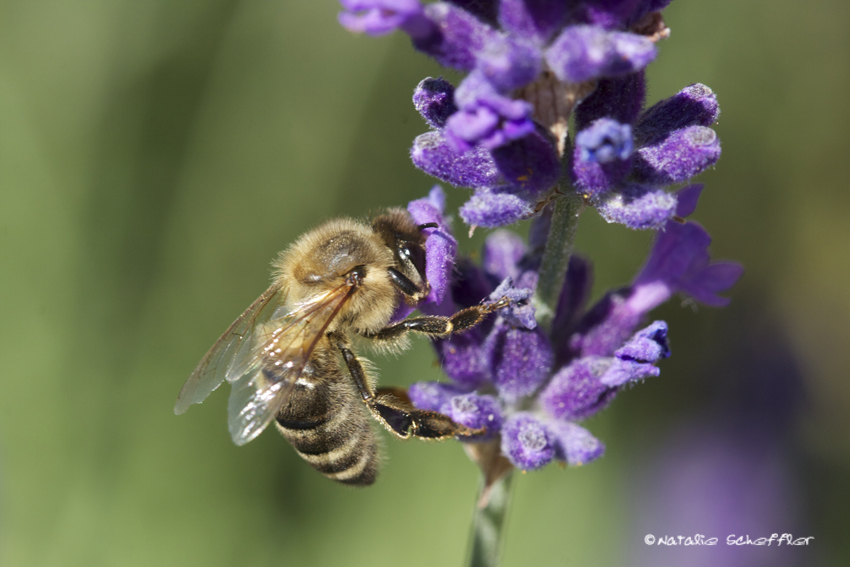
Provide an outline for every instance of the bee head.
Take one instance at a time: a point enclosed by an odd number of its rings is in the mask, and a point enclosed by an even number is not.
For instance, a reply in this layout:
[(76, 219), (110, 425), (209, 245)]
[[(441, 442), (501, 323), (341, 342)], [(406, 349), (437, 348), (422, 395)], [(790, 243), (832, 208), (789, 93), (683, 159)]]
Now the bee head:
[(387, 213), (376, 218), (372, 224), (372, 229), (382, 240), (387, 247), (392, 251), (395, 263), (395, 268), (399, 271), (424, 292), (423, 297), (428, 294), (430, 288), (426, 276), (425, 236), (422, 232), (423, 227), (418, 226), (406, 211), (399, 209), (391, 209)]

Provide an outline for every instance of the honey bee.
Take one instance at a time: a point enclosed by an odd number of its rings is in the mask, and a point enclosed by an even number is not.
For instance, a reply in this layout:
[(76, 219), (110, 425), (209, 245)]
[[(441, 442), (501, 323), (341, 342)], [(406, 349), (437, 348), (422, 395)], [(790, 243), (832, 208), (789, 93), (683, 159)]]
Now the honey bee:
[(303, 235), (274, 261), (274, 283), (225, 331), (199, 363), (182, 388), (173, 411), (182, 415), (192, 403), (200, 403), (225, 380), (232, 385), (228, 406), (229, 429), (234, 443), (240, 446), (256, 438), (272, 421), (304, 460), (327, 477), (345, 484), (364, 486), (374, 483), (380, 462), (377, 436), (370, 423), (368, 414), (398, 438), (438, 439), (479, 434), (484, 430), (472, 430), (439, 413), (415, 409), (403, 389), (390, 388), (376, 389), (376, 382), (352, 350), (352, 339), (359, 336), (390, 348), (404, 348), (409, 332), (438, 337), (471, 329), (488, 314), (508, 304), (508, 299), (461, 310), (450, 317), (422, 316), (387, 325), (402, 301), (414, 307), (431, 292), (425, 273), (425, 229), (437, 227), (436, 223), (417, 225), (405, 210), (393, 209), (374, 219), (371, 225), (345, 218), (332, 220)]

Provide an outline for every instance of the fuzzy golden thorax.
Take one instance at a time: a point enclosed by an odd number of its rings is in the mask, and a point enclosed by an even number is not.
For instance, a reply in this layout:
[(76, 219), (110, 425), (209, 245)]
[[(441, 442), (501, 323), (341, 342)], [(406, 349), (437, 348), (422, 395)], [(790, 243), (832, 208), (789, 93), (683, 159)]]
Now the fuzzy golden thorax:
[(399, 303), (399, 294), (386, 273), (388, 268), (397, 265), (393, 252), (376, 232), (367, 225), (347, 218), (330, 221), (303, 235), (278, 258), (274, 264), (277, 284), (287, 291), (286, 305), (290, 307), (302, 302), (311, 300), (344, 286), (349, 275), (355, 268), (359, 268), (362, 276), (359, 284), (332, 323), (328, 331), (351, 329), (359, 333), (378, 331), (386, 325)]

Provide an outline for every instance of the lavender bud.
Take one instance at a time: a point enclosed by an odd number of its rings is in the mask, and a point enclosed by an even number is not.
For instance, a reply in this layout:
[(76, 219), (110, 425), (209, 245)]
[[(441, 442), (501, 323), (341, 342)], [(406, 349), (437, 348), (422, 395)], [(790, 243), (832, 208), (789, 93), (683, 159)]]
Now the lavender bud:
[(449, 402), (440, 407), (440, 411), (452, 418), (456, 422), (472, 429), (486, 428), (486, 432), (482, 435), (466, 439), (473, 441), (485, 441), (493, 438), (501, 431), (503, 419), (499, 404), (495, 397), (488, 395), (478, 395), (474, 393), (453, 396)]
[(454, 86), (442, 78), (433, 78), (429, 77), (420, 82), (414, 91), (413, 100), (416, 109), (427, 123), (434, 129), (439, 129), (443, 128), (448, 117), (458, 110), (454, 102)]
[(600, 27), (594, 26), (579, 25), (566, 28), (546, 51), (546, 59), (551, 69), (560, 80), (576, 83), (602, 77), (617, 77), (641, 70), (656, 57), (656, 46), (646, 37), (624, 32), (609, 32)]
[[(511, 301), (510, 305), (499, 310), (500, 321), (512, 327), (530, 330), (537, 328), (537, 322), (535, 316), (535, 309), (530, 300), (536, 280), (533, 285), (526, 287), (522, 285), (514, 286), (512, 280), (509, 276), (491, 293), (484, 304), (494, 303), (506, 297)], [(531, 279), (523, 274), (525, 280)]]
[(614, 353), (614, 361), (610, 368), (601, 376), (600, 381), (604, 384), (610, 386), (619, 386), (628, 382), (659, 375), (660, 370), (652, 364), (663, 358), (669, 358), (670, 352), (667, 336), (667, 324), (663, 321), (656, 321), (649, 326), (638, 332), (622, 347)]
[(594, 204), (599, 212), (606, 221), (625, 225), (635, 230), (662, 228), (668, 220), (675, 215), (677, 201), (675, 196), (660, 189), (634, 184), (630, 184), (601, 196)]
[(534, 470), (542, 467), (549, 463), (554, 456), (555, 451), (546, 428), (539, 420), (529, 413), (519, 413), (510, 417), (502, 426), (501, 452), (518, 468), (522, 470)]
[(498, 321), (494, 329), (487, 338), (484, 345), (484, 352), (490, 364), (491, 375), (501, 398), (513, 404), (523, 397), (533, 394), (547, 379), (553, 359), (552, 350), (547, 337), (539, 327), (533, 330), (515, 328), (503, 321)]
[(701, 126), (692, 126), (673, 132), (666, 138), (654, 145), (644, 146), (637, 151), (634, 169), (634, 177), (637, 182), (659, 185), (667, 185), (686, 181), (715, 163), (720, 157), (720, 142), (714, 130)]
[(508, 225), (531, 216), (534, 212), (534, 203), (512, 192), (510, 188), (492, 188), (483, 187), (476, 190), (472, 198), (460, 208), (459, 213), (464, 222), (468, 225), (489, 228), (494, 228)]
[(549, 415), (557, 419), (575, 421), (589, 417), (607, 406), (616, 394), (617, 389), (602, 383), (599, 378), (611, 367), (613, 360), (608, 357), (589, 356), (578, 359), (556, 373), (539, 397), (540, 404)]
[(526, 252), (526, 244), (520, 236), (508, 230), (497, 230), (489, 235), (486, 239), (482, 251), (482, 266), (486, 272), (502, 280), (506, 278), (517, 278), (519, 274), (518, 264)]
[(550, 420), (545, 422), (546, 427), (555, 450), (555, 458), (565, 462), (571, 466), (580, 466), (588, 463), (602, 456), (606, 447), (586, 429), (572, 422)]
[(407, 392), (411, 401), (416, 408), (428, 411), (440, 411), (442, 407), (449, 403), (452, 398), (458, 395), (464, 394), (468, 391), (456, 385), (437, 382), (419, 382), (411, 385)]
[(414, 47), (431, 56), (444, 66), (463, 71), (470, 71), (476, 66), (478, 53), (482, 50), (485, 44), (497, 34), (495, 30), (465, 10), (444, 1), (425, 5), (424, 12), (436, 31), (432, 35), (413, 38)]
[(447, 338), (435, 340), (433, 344), (439, 358), (441, 368), (454, 382), (467, 390), (475, 389), (489, 379), (490, 375), (489, 362), (483, 350), (484, 336), (480, 329), (473, 329), (461, 334), (454, 334)]
[(719, 115), (720, 111), (716, 96), (710, 88), (698, 83), (687, 87), (672, 97), (659, 102), (643, 113), (635, 127), (635, 135), (641, 145), (652, 144), (668, 136), (671, 132), (690, 126), (710, 126), (715, 123)]
[(532, 82), (541, 71), (541, 54), (537, 48), (531, 45), (513, 40), (507, 37), (497, 36), (486, 43), (482, 51), (478, 55), (478, 64), (477, 68), (483, 75), (498, 91), (506, 93)]
[(490, 187), (503, 184), (504, 180), (496, 165), (490, 152), (483, 148), (477, 147), (465, 152), (457, 152), (453, 145), (448, 142), (442, 132), (432, 131), (420, 135), (415, 139), (411, 152), (411, 158), (415, 166), (428, 174), (453, 185), (463, 187)]

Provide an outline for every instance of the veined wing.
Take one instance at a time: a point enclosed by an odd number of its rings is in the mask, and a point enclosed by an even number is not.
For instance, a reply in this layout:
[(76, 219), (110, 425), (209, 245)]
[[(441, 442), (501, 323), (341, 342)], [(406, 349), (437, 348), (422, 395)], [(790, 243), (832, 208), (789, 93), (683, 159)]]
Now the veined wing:
[(277, 316), (258, 333), (254, 345), (243, 345), (227, 373), (227, 380), (233, 383), (228, 406), (228, 419), (230, 433), (235, 444), (242, 445), (252, 440), (264, 430), (284, 405), (307, 364), (317, 344), (324, 336), (330, 324), (353, 293), (355, 288), (344, 285), (299, 304), (281, 318)]
[(243, 345), (252, 343), (254, 330), (271, 320), (285, 298), (285, 291), (276, 285), (272, 285), (237, 318), (209, 350), (187, 380), (181, 390), (174, 408), (176, 414), (183, 414), (191, 404), (201, 402), (224, 381), (228, 369)]

